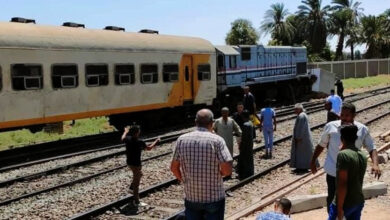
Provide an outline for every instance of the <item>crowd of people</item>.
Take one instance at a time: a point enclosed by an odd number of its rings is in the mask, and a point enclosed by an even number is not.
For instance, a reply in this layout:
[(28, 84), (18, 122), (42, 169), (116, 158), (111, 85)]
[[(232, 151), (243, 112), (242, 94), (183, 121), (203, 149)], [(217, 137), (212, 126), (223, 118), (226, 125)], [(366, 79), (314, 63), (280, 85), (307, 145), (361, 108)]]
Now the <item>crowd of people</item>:
[[(254, 161), (253, 148), (256, 137), (256, 127), (263, 133), (265, 150), (263, 159), (272, 159), (273, 145), (273, 133), (277, 128), (276, 112), (271, 106), (271, 100), (265, 100), (265, 107), (258, 112), (256, 108), (255, 96), (249, 91), (249, 87), (245, 87), (243, 100), (237, 104), (237, 111), (230, 117), (228, 107), (221, 108), (221, 117), (215, 120), (213, 112), (207, 108), (198, 111), (195, 118), (196, 130), (180, 136), (176, 143), (170, 168), (173, 174), (184, 186), (185, 202), (185, 219), (223, 219), (225, 210), (225, 191), (223, 185), (223, 178), (232, 178), (235, 139), (239, 150), (236, 171), (240, 180), (250, 177), (254, 174)], [(324, 167), (328, 189), (327, 207), (329, 214), (329, 219), (340, 219), (344, 216), (348, 219), (360, 219), (360, 214), (364, 205), (364, 198), (362, 192), (363, 179), (368, 161), (360, 149), (364, 146), (369, 153), (373, 162), (372, 171), (379, 179), (381, 172), (378, 165), (377, 154), (373, 141), (366, 126), (354, 120), (356, 113), (356, 107), (350, 103), (343, 103), (341, 98), (332, 91), (330, 96), (326, 100), (325, 107), (328, 111), (327, 123), (324, 129), (319, 142), (314, 149), (310, 126), (309, 119), (302, 104), (295, 104), (296, 120), (292, 131), (291, 156), (290, 165), (297, 174), (309, 172), (316, 173), (319, 166), (318, 158), (326, 147), (327, 153)], [(133, 173), (133, 180), (129, 188), (134, 197), (133, 206), (147, 205), (140, 202), (138, 193), (140, 181), (142, 176), (141, 155), (142, 150), (149, 150), (159, 143), (159, 138), (148, 146), (142, 141), (138, 139), (140, 131), (138, 126), (126, 127), (121, 140), (126, 143), (127, 155), (127, 163)], [(257, 219), (289, 219), (291, 203), (288, 199), (284, 198), (275, 202), (275, 211), (259, 215)]]

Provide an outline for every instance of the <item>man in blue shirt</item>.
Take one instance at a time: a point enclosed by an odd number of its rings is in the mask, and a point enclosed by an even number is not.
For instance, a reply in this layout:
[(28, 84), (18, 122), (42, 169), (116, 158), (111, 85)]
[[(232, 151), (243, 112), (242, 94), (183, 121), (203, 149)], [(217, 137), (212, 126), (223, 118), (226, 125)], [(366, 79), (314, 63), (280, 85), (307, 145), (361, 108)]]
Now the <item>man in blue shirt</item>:
[(338, 115), (339, 117), (341, 113), (342, 102), (343, 103), (341, 98), (337, 95), (336, 95), (334, 90), (332, 88), (330, 96), (329, 95), (327, 99), (325, 100), (328, 101), (332, 103), (332, 107), (331, 111)]
[(290, 220), (289, 216), (292, 204), (291, 205), (291, 201), (285, 198), (283, 198), (275, 201), (274, 206), (274, 211), (263, 213), (257, 216), (256, 220)]
[(266, 153), (265, 158), (267, 159), (271, 159), (272, 157), (273, 137), (273, 131), (276, 131), (276, 118), (274, 109), (271, 108), (271, 100), (267, 99), (266, 101), (265, 99), (265, 108), (262, 109), (260, 115), (261, 113), (260, 120), (260, 131), (262, 131), (264, 136)]

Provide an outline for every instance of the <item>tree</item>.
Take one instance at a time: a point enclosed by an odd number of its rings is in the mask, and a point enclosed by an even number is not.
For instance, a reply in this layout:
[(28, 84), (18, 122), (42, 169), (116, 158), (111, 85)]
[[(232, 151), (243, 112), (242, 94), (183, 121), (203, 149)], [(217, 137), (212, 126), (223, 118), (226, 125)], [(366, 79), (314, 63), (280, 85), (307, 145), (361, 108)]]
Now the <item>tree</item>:
[(335, 11), (331, 16), (329, 28), (329, 33), (339, 35), (338, 43), (337, 43), (335, 60), (339, 60), (342, 59), (343, 53), (344, 43), (349, 23), (349, 22), (351, 18), (351, 12), (348, 10), (338, 10), (340, 11)]
[(301, 24), (305, 31), (305, 38), (310, 44), (312, 48), (313, 53), (320, 54), (322, 50), (326, 45), (326, 41), (328, 33), (327, 27), (328, 19), (328, 15), (330, 7), (329, 5), (322, 7), (322, 0), (302, 0), (302, 5), (298, 6), (298, 10), (297, 14), (301, 19), (302, 23)]
[[(354, 60), (355, 58), (354, 47), (357, 45), (361, 44), (361, 36), (360, 38), (361, 33), (361, 29), (360, 25), (355, 25), (355, 26), (348, 28), (347, 32), (348, 38), (346, 42), (346, 47), (350, 46), (351, 60)], [(359, 50), (359, 54), (360, 56), (360, 52)], [(360, 58), (357, 59), (361, 59), (361, 56)]]
[(253, 28), (252, 24), (249, 20), (243, 19), (236, 19), (235, 21), (231, 23), (231, 29), (227, 34), (227, 35), (225, 39), (226, 44), (231, 45), (252, 45), (256, 44), (259, 38), (259, 36), (255, 29)]
[(331, 33), (339, 35), (339, 38), (336, 51), (336, 60), (340, 59), (342, 55), (342, 51), (344, 47), (344, 42), (345, 38), (349, 38), (349, 42), (347, 46), (351, 46), (351, 59), (354, 59), (353, 55), (354, 53), (354, 46), (358, 43), (357, 39), (357, 35), (355, 31), (357, 30), (356, 26), (358, 26), (360, 17), (363, 16), (363, 8), (360, 8), (361, 2), (350, 0), (332, 0), (332, 4), (335, 4), (331, 8), (333, 11), (331, 22), (330, 25)]
[(390, 30), (386, 27), (387, 19), (383, 16), (374, 16), (370, 15), (364, 17), (361, 19), (362, 27), (362, 34), (361, 38), (362, 42), (366, 43), (367, 49), (365, 56), (367, 58), (376, 58), (385, 57), (389, 47), (390, 43)]
[(264, 34), (271, 34), (272, 42), (277, 42), (277, 44), (286, 45), (291, 45), (294, 33), (294, 28), (285, 18), (289, 13), (287, 9), (285, 8), (283, 3), (276, 3), (271, 5), (271, 9), (267, 10), (265, 14), (264, 19), (260, 28)]

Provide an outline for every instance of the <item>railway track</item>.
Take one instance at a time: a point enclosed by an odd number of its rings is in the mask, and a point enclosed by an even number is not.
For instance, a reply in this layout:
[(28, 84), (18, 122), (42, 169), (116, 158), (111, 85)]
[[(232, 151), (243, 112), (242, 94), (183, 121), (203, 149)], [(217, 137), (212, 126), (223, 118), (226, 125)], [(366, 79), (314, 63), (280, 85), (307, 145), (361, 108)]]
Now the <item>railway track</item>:
[[(325, 174), (322, 166), (315, 175), (308, 173), (299, 177), (298, 177), (284, 185), (270, 192), (263, 195), (256, 201), (251, 204), (251, 205), (237, 211), (227, 217), (226, 219), (231, 220), (239, 219), (250, 215), (256, 212), (261, 210), (275, 202), (276, 200), (285, 196), (307, 183)], [(390, 148), (390, 142), (387, 142), (377, 149), (379, 154)]]
[[(9, 204), (9, 203), (17, 201), (21, 199), (26, 198), (43, 193), (55, 190), (56, 189), (67, 186), (74, 185), (74, 184), (89, 180), (93, 178), (101, 175), (119, 170), (124, 168), (126, 167), (122, 165), (109, 169), (107, 169), (103, 171), (87, 176), (74, 180), (65, 182), (60, 184), (30, 193), (25, 194), (18, 197), (12, 198), (5, 200), (3, 200), (0, 204), (3, 205)], [(154, 157), (152, 157), (148, 159), (146, 159), (146, 161), (156, 159), (167, 155), (171, 153), (170, 152), (166, 152), (165, 154)], [(169, 140), (169, 138), (165, 139), (170, 141), (175, 140), (178, 135), (176, 136), (171, 136), (172, 140)], [(278, 141), (282, 141), (287, 139), (282, 138)], [(387, 102), (383, 102), (378, 104), (376, 105), (380, 105)], [(288, 139), (290, 137), (284, 137)], [(256, 149), (259, 150), (260, 148)]]
[[(182, 190), (175, 179), (169, 179), (146, 189), (142, 191), (141, 196), (147, 202), (151, 202), (153, 208), (146, 210), (141, 210), (137, 216), (131, 216), (137, 219), (148, 218), (164, 218), (173, 219), (177, 217), (178, 213), (172, 211), (177, 211), (177, 207), (184, 207), (180, 203)], [(239, 182), (234, 182), (225, 181), (228, 191), (233, 191), (242, 187), (276, 169), (288, 163), (290, 159), (285, 159), (277, 162), (273, 165), (256, 173), (254, 176)], [(104, 213), (114, 207), (118, 207), (119, 210), (124, 210), (119, 207), (123, 206), (132, 199), (132, 196), (125, 196), (118, 200), (90, 210), (86, 212), (72, 217), (72, 219), (81, 219), (99, 215)], [(359, 111), (360, 112), (367, 111), (390, 102), (390, 100), (370, 106)], [(367, 122), (370, 123), (390, 114), (390, 110), (378, 115), (375, 112), (376, 118)], [(278, 140), (275, 142), (279, 144), (289, 140), (292, 136), (287, 136)], [(324, 122), (312, 127), (312, 129), (317, 129), (323, 126)], [(163, 198), (164, 202), (157, 202), (156, 198)], [(259, 147), (254, 150), (259, 151), (263, 147)], [(173, 203), (168, 204), (169, 200)], [(165, 215), (159, 214), (165, 212)], [(255, 157), (260, 155), (257, 154)]]
[[(81, 137), (73, 138), (51, 142), (36, 144), (29, 146), (3, 151), (0, 152), (0, 173), (10, 170), (54, 160), (67, 158), (90, 153), (107, 150), (123, 146), (119, 141), (119, 135), (117, 131), (103, 134), (91, 135)], [(385, 87), (347, 96), (345, 98), (354, 101), (373, 96), (383, 93), (390, 89), (390, 87)], [(294, 113), (293, 106), (288, 106), (286, 107), (282, 107), (276, 110), (279, 121), (286, 121), (294, 118)], [(324, 101), (319, 101), (302, 103), (309, 113), (321, 111)], [(190, 125), (181, 125), (174, 128), (168, 128), (168, 130), (173, 130), (182, 129)], [(153, 135), (161, 134), (167, 131), (166, 130), (157, 132)], [(357, 96), (363, 96), (358, 98), (350, 99)]]
[[(82, 155), (90, 154), (98, 152), (102, 152), (107, 151), (125, 146), (121, 143), (108, 146), (101, 148), (94, 149), (65, 154), (58, 156), (53, 157), (49, 157), (42, 159), (10, 165), (0, 168), (0, 173), (15, 169), (18, 169), (23, 167), (30, 166), (37, 164), (45, 163), (45, 162), (75, 157)], [(390, 87), (386, 87), (379, 89), (373, 90), (365, 93), (359, 94), (355, 94), (347, 97), (348, 100), (351, 96), (352, 97), (349, 101), (353, 102), (374, 96), (388, 92)], [(314, 103), (307, 103), (306, 108), (308, 114), (319, 112), (323, 109), (323, 101), (318, 101)], [(294, 111), (290, 109), (288, 114), (277, 115), (279, 123), (290, 120), (295, 118), (295, 115), (290, 115)], [(118, 155), (119, 154), (113, 153), (106, 156), (103, 155), (100, 159), (103, 159)], [(114, 135), (112, 134), (102, 134), (103, 137)], [(115, 134), (116, 138), (116, 143), (119, 139), (119, 135)], [(6, 161), (13, 158), (11, 157), (5, 158), (5, 162)], [(88, 138), (97, 137), (94, 135), (86, 137)], [(82, 137), (81, 139), (75, 138), (81, 143)], [(86, 146), (90, 145), (87, 140)], [(99, 160), (98, 159), (94, 160), (89, 161), (91, 162)], [(80, 147), (80, 144), (77, 144), (76, 147)], [(52, 149), (57, 147), (50, 146)], [(72, 140), (63, 140), (67, 142)], [(36, 148), (38, 152), (40, 148)], [(93, 143), (98, 142), (100, 138), (98, 140)], [(23, 150), (21, 148), (16, 150)], [(62, 167), (63, 170), (66, 167)], [(43, 171), (42, 174), (46, 174)], [(3, 185), (0, 181), (0, 185)], [(0, 153), (0, 159), (1, 157), (1, 152)], [(355, 97), (360, 95), (360, 97)], [(48, 142), (44, 144), (49, 144)], [(22, 158), (24, 155), (22, 153)], [(283, 116), (287, 115), (287, 117)], [(84, 149), (85, 148), (79, 148)], [(30, 151), (30, 149), (27, 150)]]

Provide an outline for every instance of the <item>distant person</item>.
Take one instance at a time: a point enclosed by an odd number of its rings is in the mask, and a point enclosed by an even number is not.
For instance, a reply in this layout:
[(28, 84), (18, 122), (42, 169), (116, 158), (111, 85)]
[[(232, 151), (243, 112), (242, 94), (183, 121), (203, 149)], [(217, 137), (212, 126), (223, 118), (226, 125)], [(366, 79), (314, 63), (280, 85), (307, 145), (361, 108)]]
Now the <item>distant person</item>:
[(293, 131), (291, 154), (290, 167), (295, 168), (295, 172), (300, 173), (307, 172), (310, 167), (310, 161), (313, 154), (314, 148), (312, 142), (312, 138), (311, 133), (308, 116), (305, 112), (302, 104), (295, 104), (295, 112), (297, 115)]
[(239, 178), (240, 179), (244, 179), (253, 175), (254, 173), (254, 168), (253, 147), (253, 132), (254, 128), (252, 123), (249, 119), (249, 112), (245, 110), (242, 114), (242, 115), (244, 122), (242, 128), (242, 135), (241, 140), (239, 145), (239, 149), (240, 153), (238, 157), (237, 170)]
[(358, 126), (352, 125), (347, 125), (341, 126), (340, 133), (340, 137), (342, 144), (341, 148), (337, 156), (336, 175), (336, 195), (329, 209), (329, 220), (334, 220), (338, 219), (341, 220), (345, 217), (347, 219), (360, 219), (362, 210), (364, 206), (364, 197), (362, 189), (363, 187), (363, 181), (367, 166), (367, 159), (365, 155), (362, 151), (355, 147), (355, 142), (357, 138)]
[(225, 141), (231, 155), (233, 158), (233, 151), (234, 143), (233, 136), (235, 135), (239, 137), (241, 137), (242, 132), (239, 126), (233, 119), (229, 117), (229, 110), (227, 107), (223, 107), (221, 111), (221, 117), (216, 120), (215, 120), (213, 128), (214, 128), (215, 133), (222, 137)]
[(178, 138), (171, 165), (171, 170), (177, 179), (184, 184), (185, 200), (185, 213), (186, 219), (213, 219), (220, 220), (224, 219), (225, 199), (225, 192), (223, 186), (223, 177), (232, 175), (232, 157), (222, 137), (212, 133), (213, 121), (213, 113), (207, 109), (203, 109), (197, 112), (195, 121), (197, 129), (194, 131), (183, 135)]
[(236, 111), (233, 115), (233, 117), (232, 115), (233, 120), (240, 126), (241, 130), (244, 123), (244, 121), (242, 115), (242, 114), (244, 110), (244, 106), (243, 103), (239, 102), (238, 104), (237, 102), (237, 107)]
[(275, 112), (273, 108), (271, 108), (271, 100), (267, 99), (266, 101), (265, 99), (265, 108), (261, 109), (260, 118), (260, 131), (262, 131), (264, 136), (264, 140), (265, 148), (266, 151), (265, 158), (270, 159), (272, 158), (273, 140), (273, 132), (276, 131), (276, 123), (277, 125)]
[(285, 198), (281, 198), (283, 199), (277, 199), (274, 204), (274, 211), (266, 212), (261, 214), (256, 217), (256, 220), (290, 220), (290, 216), (289, 218), (291, 208), (292, 206), (291, 201)]
[(315, 174), (317, 171), (317, 164), (315, 163), (317, 159), (324, 149), (327, 148), (327, 155), (325, 160), (324, 169), (327, 175), (326, 178), (328, 188), (328, 192), (327, 203), (328, 211), (335, 194), (336, 180), (336, 166), (337, 156), (339, 152), (339, 148), (341, 145), (340, 132), (339, 130), (342, 125), (348, 124), (352, 124), (356, 125), (358, 129), (357, 138), (355, 142), (355, 148), (361, 149), (363, 145), (370, 154), (371, 159), (373, 163), (371, 171), (378, 179), (381, 175), (381, 171), (378, 165), (378, 155), (372, 138), (367, 127), (361, 123), (354, 121), (356, 114), (356, 108), (353, 104), (349, 103), (343, 103), (340, 119), (342, 120), (333, 121), (329, 123), (325, 126), (319, 142), (315, 149), (312, 159), (310, 164), (312, 173)]
[(327, 101), (331, 102), (332, 104), (332, 111), (339, 116), (340, 116), (342, 103), (342, 99), (337, 95), (335, 95), (335, 91), (333, 90), (331, 90), (330, 93), (331, 93), (326, 100)]
[(343, 91), (344, 91), (343, 82), (339, 79), (337, 79), (335, 83), (335, 85), (337, 89), (337, 95), (343, 100), (344, 100)]
[(339, 116), (334, 112), (333, 113), (332, 107), (332, 103), (330, 101), (326, 101), (325, 104), (325, 108), (327, 111), (327, 123), (330, 123), (328, 122), (339, 120)]
[(143, 150), (150, 150), (157, 145), (160, 140), (159, 138), (157, 139), (151, 144), (147, 146), (145, 142), (139, 139), (140, 131), (140, 126), (134, 125), (130, 127), (125, 127), (124, 132), (121, 138), (122, 141), (126, 144), (126, 148), (127, 164), (132, 171), (133, 175), (133, 179), (131, 184), (129, 188), (135, 199), (132, 201), (132, 205), (137, 206), (145, 206), (148, 204), (140, 202), (139, 193), (139, 187), (142, 175), (143, 175), (142, 170), (141, 158), (141, 154)]
[[(250, 115), (250, 119), (255, 127), (259, 125), (260, 123), (260, 119), (257, 114), (255, 98), (253, 94), (250, 91), (250, 90), (249, 86), (245, 86), (244, 89), (244, 95), (243, 99), (244, 109), (248, 111)], [(256, 133), (254, 129), (254, 138), (256, 138)]]

